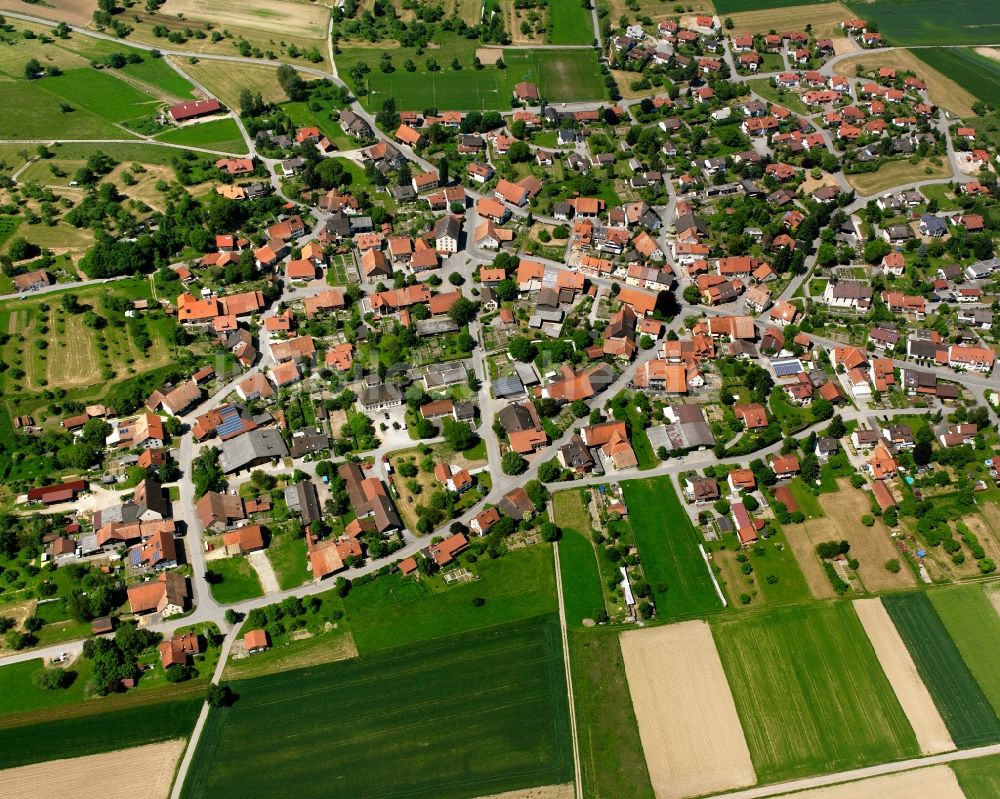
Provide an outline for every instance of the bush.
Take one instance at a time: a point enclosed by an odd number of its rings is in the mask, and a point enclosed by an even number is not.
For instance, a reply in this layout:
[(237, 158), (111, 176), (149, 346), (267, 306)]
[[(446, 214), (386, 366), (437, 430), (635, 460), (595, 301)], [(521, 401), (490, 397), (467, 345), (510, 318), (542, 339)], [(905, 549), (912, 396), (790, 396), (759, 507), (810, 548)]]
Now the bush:
[(861, 522), (864, 526), (869, 527), (873, 527), (875, 522), (874, 516), (870, 514), (866, 514), (861, 517)]
[(43, 690), (55, 690), (64, 689), (70, 686), (74, 681), (76, 676), (75, 672), (62, 670), (57, 668), (44, 668), (32, 674), (32, 680), (35, 686)]
[(779, 582), (779, 578), (773, 574), (769, 574), (766, 579), (767, 583), (771, 585), (775, 585)]
[(486, 601), (485, 598), (477, 596), (472, 599), (472, 604), (477, 607), (481, 607), (485, 605)]
[(227, 684), (220, 685), (211, 683), (206, 694), (206, 701), (211, 708), (216, 708), (229, 707), (235, 702), (238, 697)]
[(886, 561), (884, 565), (885, 569), (891, 573), (899, 573), (901, 570), (901, 562), (897, 559), (891, 559)]
[(185, 664), (173, 664), (165, 670), (166, 680), (170, 683), (177, 683), (185, 681), (191, 678), (192, 674), (192, 668)]
[(751, 602), (751, 596), (746, 593), (741, 593), (739, 597), (741, 604), (746, 605)]

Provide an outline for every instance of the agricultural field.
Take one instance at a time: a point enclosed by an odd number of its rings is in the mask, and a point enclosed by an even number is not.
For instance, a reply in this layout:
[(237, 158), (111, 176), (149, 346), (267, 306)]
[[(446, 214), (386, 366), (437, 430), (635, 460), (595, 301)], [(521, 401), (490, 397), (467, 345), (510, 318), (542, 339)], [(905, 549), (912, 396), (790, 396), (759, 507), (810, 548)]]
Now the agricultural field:
[(261, 596), (263, 592), (257, 572), (245, 557), (234, 557), (212, 560), (207, 563), (207, 572), (212, 576), (209, 581), (213, 597), (221, 604), (226, 605)]
[(205, 59), (192, 64), (183, 59), (176, 59), (181, 68), (195, 80), (205, 87), (227, 107), (238, 112), (240, 92), (245, 89), (261, 93), (264, 103), (279, 102), (286, 100), (286, 95), (277, 80), (276, 75), (277, 68), (265, 65), (247, 64)]
[(572, 667), (573, 686), (580, 754), (583, 795), (588, 799), (619, 797), (630, 799), (653, 799), (654, 795), (640, 741), (636, 719), (628, 689), (618, 632), (596, 627), (590, 630), (569, 632), (568, 638)]
[[(939, 70), (934, 64), (935, 54), (942, 52), (944, 61), (951, 61), (951, 53), (963, 56), (968, 51), (951, 49), (937, 49), (871, 51), (860, 53), (856, 56), (839, 61), (833, 67), (834, 74), (854, 78), (859, 64), (866, 73), (885, 67), (895, 68), (899, 71), (912, 71), (927, 85), (929, 98), (937, 105), (961, 117), (971, 115), (976, 96), (968, 87), (975, 84), (963, 80), (958, 83), (956, 73), (948, 70)], [(995, 67), (1000, 68), (1000, 62)]]
[[(639, 20), (647, 16), (656, 21), (668, 18), (677, 18), (679, 15), (677, 10), (678, 4), (665, 0), (610, 0), (611, 13), (610, 18), (616, 22), (623, 14), (634, 20)], [(683, 4), (683, 8), (686, 16), (697, 14), (714, 14), (715, 10), (710, 0), (694, 0)]]
[(183, 738), (164, 742), (60, 761), (57, 766), (52, 763), (41, 763), (24, 766), (2, 772), (4, 792), (22, 799), (40, 799), (60, 795), (72, 795), (81, 799), (105, 799), (118, 796), (158, 798), (168, 796), (176, 767), (185, 747)]
[[(729, 597), (730, 607), (752, 609), (764, 604), (777, 605), (808, 601), (811, 597), (809, 588), (800, 568), (795, 554), (783, 532), (778, 532), (744, 550), (740, 547), (735, 534), (726, 534), (721, 543), (706, 544), (706, 549), (711, 552), (713, 567), (718, 567), (717, 578)], [(741, 553), (752, 568), (751, 574), (743, 574), (744, 562), (736, 560)], [(740, 596), (745, 593), (751, 597), (751, 602), (744, 604)]]
[(0, 107), (5, 108), (5, 136), (10, 139), (49, 139), (58, 138), (97, 139), (130, 138), (131, 134), (119, 128), (98, 113), (78, 106), (71, 112), (63, 112), (60, 105), (65, 101), (58, 93), (48, 91), (44, 84), (61, 78), (43, 79), (29, 83), (25, 81), (0, 81)]
[(1000, 754), (988, 757), (956, 761), (951, 766), (965, 795), (965, 799), (993, 799), (1000, 794)]
[[(995, 107), (1000, 104), (1000, 49), (995, 47), (970, 49), (937, 47), (915, 50), (914, 54), (923, 62), (934, 70), (947, 76), (953, 85), (960, 86), (963, 93), (971, 93), (975, 98), (986, 102)], [(999, 40), (994, 36), (993, 42)]]
[(505, 48), (502, 55), (507, 68), (485, 67), (479, 71), (471, 69), (471, 56), (461, 71), (452, 70), (448, 64), (442, 64), (441, 71), (431, 72), (421, 68), (411, 73), (399, 68), (388, 74), (373, 70), (367, 77), (370, 92), (362, 100), (369, 109), (378, 109), (386, 98), (392, 96), (409, 107), (420, 108), (433, 106), (441, 110), (501, 110), (510, 108), (513, 88), (516, 83), (527, 80), (537, 84), (542, 95), (548, 102), (576, 102), (603, 99), (606, 95), (593, 50), (521, 50)]
[[(358, 650), (364, 655), (380, 650), (429, 639), (488, 627), (555, 611), (555, 585), (552, 553), (549, 545), (535, 545), (527, 548), (511, 551), (496, 560), (480, 559), (472, 567), (480, 576), (480, 580), (446, 586), (441, 579), (405, 578), (398, 574), (385, 576), (368, 583), (353, 586), (345, 602)], [(475, 606), (472, 601), (476, 596), (485, 599), (483, 606)]]
[(590, 11), (584, 8), (578, 0), (549, 0), (546, 39), (549, 44), (560, 45), (590, 45), (594, 39), (594, 31), (592, 15)]
[(937, 178), (947, 177), (950, 170), (942, 159), (936, 159), (942, 163), (936, 163), (930, 159), (924, 159), (916, 164), (912, 164), (907, 160), (896, 160), (885, 163), (875, 172), (852, 174), (845, 175), (849, 183), (859, 194), (870, 196), (907, 183)]
[(981, 584), (972, 584), (960, 586), (952, 586), (929, 592), (928, 596), (943, 624), (973, 676), (979, 684), (996, 713), (1000, 716), (1000, 681), (996, 678), (1000, 671), (1000, 618)]
[(832, 3), (826, 3), (822, 0), (773, 0), (714, 0), (715, 11), (720, 15), (731, 15), (735, 13), (754, 11), (779, 10), (783, 12), (790, 11), (795, 7), (811, 5), (830, 5), (839, 6), (840, 2)]
[[(788, 794), (782, 794), (780, 798), (795, 799), (869, 799), (874, 796), (883, 799), (912, 799), (919, 796), (937, 799), (979, 799), (971, 794), (965, 795), (952, 770), (946, 764), (921, 769), (877, 776), (850, 782)], [(957, 766), (964, 761), (956, 761)]]
[(882, 601), (914, 660), (919, 673), (935, 702), (956, 745), (960, 747), (980, 746), (1000, 740), (1000, 721), (942, 622), (928, 596), (924, 593), (885, 596)]
[(1000, 20), (994, 15), (984, 15), (984, 5), (978, 0), (851, 0), (846, 0), (854, 15), (877, 22), (880, 30), (891, 45), (957, 45), (990, 44), (1000, 41)]
[(765, 783), (890, 761), (915, 755), (918, 750), (916, 739), (851, 605), (843, 602), (789, 607), (713, 622), (716, 644), (732, 690), (759, 782)]
[[(580, 626), (585, 619), (594, 619), (598, 612), (605, 609), (605, 605), (594, 547), (588, 535), (590, 527), (580, 530), (564, 526), (556, 521), (562, 530), (563, 535), (559, 543), (559, 551), (566, 618), (569, 625)], [(557, 512), (556, 519), (560, 519)]]
[[(182, 795), (218, 797), (280, 794), (295, 780), (298, 797), (329, 796), (329, 781), (297, 779), (320, 765), (337, 778), (337, 792), (350, 797), (462, 797), (569, 782), (573, 772), (564, 668), (557, 616), (551, 615), (389, 650), (348, 661), (232, 683), (240, 698), (232, 707), (211, 712)], [(269, 763), (268, 768), (246, 768), (247, 763)]]
[(226, 118), (189, 125), (159, 134), (156, 139), (163, 142), (239, 154), (247, 153), (247, 145), (235, 121), (230, 118)]
[(721, 0), (716, 6), (718, 14), (731, 18), (734, 24), (734, 32), (765, 33), (771, 30), (802, 30), (811, 23), (813, 36), (834, 38), (838, 53), (852, 43), (844, 37), (839, 25), (844, 20), (856, 16), (840, 2), (779, 2), (775, 0)]
[(702, 621), (691, 621), (645, 630), (633, 630), (620, 635), (629, 689), (636, 712), (643, 751), (657, 799), (678, 799), (753, 785), (756, 778), (734, 701), (708, 624)]
[(181, 699), (176, 691), (169, 697), (158, 697), (159, 701), (151, 701), (149, 694), (130, 695), (128, 703), (108, 700), (89, 700), (79, 705), (0, 720), (0, 770), (56, 759), (69, 758), (115, 751), (119, 749), (189, 737), (202, 705), (204, 686), (198, 683), (195, 691), (186, 693)]
[[(662, 619), (677, 619), (716, 611), (721, 609), (705, 563), (698, 548), (698, 536), (679, 500), (669, 477), (660, 477), (639, 481), (622, 482), (626, 505), (645, 574), (653, 591), (658, 617)], [(664, 524), (665, 520), (671, 520), (670, 527)]]

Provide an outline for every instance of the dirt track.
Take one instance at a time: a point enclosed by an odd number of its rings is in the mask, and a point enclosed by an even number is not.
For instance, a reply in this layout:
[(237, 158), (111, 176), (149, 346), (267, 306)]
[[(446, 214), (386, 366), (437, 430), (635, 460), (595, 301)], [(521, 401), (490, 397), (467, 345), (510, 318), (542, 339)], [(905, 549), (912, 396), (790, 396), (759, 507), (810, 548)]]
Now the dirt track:
[(933, 754), (953, 750), (955, 746), (945, 725), (926, 687), (920, 677), (909, 653), (880, 599), (855, 600), (853, 605), (904, 712), (914, 731), (922, 754)]
[(652, 629), (631, 631), (621, 635), (621, 645), (629, 687), (651, 780), (657, 799), (677, 799), (752, 785), (756, 778), (733, 698), (708, 623), (691, 621)]
[(168, 796), (176, 764), (186, 744), (182, 739), (101, 754), (71, 759), (51, 761), (0, 771), (0, 780), (4, 795), (21, 799), (50, 799), (57, 796), (78, 799), (164, 799)]
[(965, 799), (965, 795), (961, 789), (953, 772), (946, 764), (913, 771), (876, 777), (850, 783), (804, 791), (799, 793), (780, 795), (797, 799), (870, 799), (874, 797), (881, 799), (918, 799), (922, 797), (937, 799)]

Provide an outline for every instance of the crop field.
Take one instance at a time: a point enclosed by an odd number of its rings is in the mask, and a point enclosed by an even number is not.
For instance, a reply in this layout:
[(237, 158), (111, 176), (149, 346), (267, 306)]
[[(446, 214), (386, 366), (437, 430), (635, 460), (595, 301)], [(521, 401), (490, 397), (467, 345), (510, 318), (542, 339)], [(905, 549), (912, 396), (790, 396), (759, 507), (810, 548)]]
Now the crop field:
[[(154, 703), (135, 701), (125, 708), (31, 722), (42, 714), (35, 713), (17, 721), (0, 723), (0, 770), (44, 761), (110, 752), (124, 748), (188, 737), (201, 708), (204, 688), (199, 686), (196, 696)], [(107, 702), (107, 700), (92, 699), (84, 704)]]
[(852, 0), (848, 0), (848, 4), (856, 16), (877, 22), (881, 32), (891, 45), (939, 45), (988, 44), (1000, 41), (1000, 17), (985, 12), (988, 7), (978, 0)]
[(1000, 740), (1000, 721), (986, 696), (964, 660), (925, 593), (885, 596), (882, 601), (911, 654), (919, 672), (947, 726), (956, 745), (960, 747), (980, 746)]
[(628, 688), (618, 633), (613, 630), (596, 628), (584, 631), (570, 631), (568, 639), (572, 666), (573, 685), (579, 742), (583, 795), (588, 799), (603, 799), (607, 797), (621, 797), (625, 799), (653, 799), (654, 795), (640, 741), (637, 724)]
[(562, 529), (563, 535), (559, 545), (565, 611), (568, 624), (579, 625), (585, 618), (593, 619), (598, 611), (605, 609), (604, 598), (601, 586), (596, 554), (591, 539), (592, 529), (589, 514), (580, 492), (571, 489), (556, 494), (553, 499), (553, 521)]
[(842, 602), (783, 608), (714, 622), (715, 639), (733, 694), (759, 782), (766, 783), (885, 762), (915, 755), (918, 750), (916, 739), (851, 604)]
[[(403, 578), (399, 574), (382, 577), (370, 583), (354, 586), (344, 601), (358, 648), (363, 655), (379, 650), (550, 613), (556, 610), (554, 568), (551, 548), (545, 544), (507, 552), (498, 560), (480, 559), (473, 568), (481, 577), (477, 581), (446, 586), (439, 580)], [(483, 606), (474, 606), (472, 600), (477, 597), (485, 599)]]
[(186, 126), (160, 134), (156, 137), (159, 141), (193, 147), (198, 147), (232, 153), (242, 154), (247, 152), (247, 146), (235, 121), (230, 118), (225, 118)]
[[(119, 81), (106, 71), (98, 71), (89, 68), (69, 70), (57, 77), (44, 78), (38, 82), (42, 88), (54, 94), (74, 106), (85, 108), (114, 123), (122, 123), (153, 115), (161, 104), (160, 100)], [(117, 138), (128, 138), (120, 134)]]
[(919, 796), (937, 799), (975, 799), (971, 795), (965, 796), (954, 774), (948, 765), (938, 765), (914, 770), (881, 775), (788, 794), (781, 794), (780, 799), (870, 799), (875, 796), (881, 799), (914, 799)]
[(370, 92), (363, 100), (368, 108), (378, 109), (385, 98), (392, 96), (407, 107), (421, 108), (433, 106), (441, 110), (474, 110), (509, 109), (514, 85), (522, 80), (536, 83), (542, 96), (549, 102), (601, 101), (605, 94), (595, 55), (592, 50), (520, 50), (505, 48), (502, 54), (507, 68), (485, 67), (481, 70), (474, 70), (468, 65), (457, 71), (444, 64), (439, 72), (431, 72), (421, 69), (411, 73), (401, 69), (389, 74), (373, 71), (368, 75)]
[[(624, 13), (631, 19), (639, 20), (647, 16), (655, 21), (678, 16), (677, 4), (664, 0), (636, 0), (627, 4), (626, 0), (610, 0), (611, 13), (610, 18), (616, 22)], [(695, 0), (683, 4), (683, 9), (689, 14), (714, 14), (715, 10), (710, 0)], [(638, 3), (638, 9), (634, 8)]]
[[(1000, 48), (980, 48), (976, 50), (955, 48), (928, 48), (912, 51), (920, 60), (938, 72), (944, 74), (967, 93), (994, 106), (1000, 105)], [(1000, 25), (995, 36), (991, 42), (1000, 41)]]
[[(240, 698), (231, 708), (211, 712), (183, 790), (184, 797), (281, 796), (294, 781), (298, 797), (328, 797), (335, 778), (337, 795), (356, 797), (463, 797), (568, 782), (573, 772), (565, 677), (557, 616), (552, 615), (381, 652), (373, 656), (233, 683)], [(318, 766), (327, 779), (300, 779), (303, 774), (315, 774)], [(267, 763), (267, 768), (247, 768), (247, 763)]]
[[(205, 59), (193, 65), (180, 58), (177, 62), (185, 72), (205, 87), (225, 105), (234, 111), (239, 112), (239, 95), (244, 88), (256, 93), (260, 92), (265, 103), (284, 101), (287, 97), (277, 80), (276, 75), (277, 68), (265, 65), (247, 64)], [(304, 79), (309, 80), (311, 76), (301, 75)]]
[(549, 0), (546, 36), (548, 43), (558, 45), (590, 45), (594, 39), (594, 30), (591, 12), (583, 7), (578, 0)]
[(811, 24), (813, 35), (830, 37), (837, 36), (844, 43), (839, 25), (842, 21), (855, 15), (839, 2), (779, 2), (775, 0), (722, 0), (717, 5), (718, 14), (732, 17), (735, 32), (765, 33), (772, 29), (781, 31), (792, 30), (803, 30), (807, 24)]
[(988, 757), (956, 761), (951, 766), (967, 799), (993, 799), (1000, 794), (1000, 754)]
[(1000, 716), (1000, 680), (996, 679), (1000, 671), (1000, 620), (981, 584), (948, 587), (928, 593), (930, 601), (973, 676), (983, 690), (996, 713)]
[(295, 37), (322, 39), (326, 32), (329, 16), (329, 7), (322, 3), (298, 2), (294, 0), (253, 0), (249, 3), (232, 0), (167, 0), (162, 9), (163, 15), (172, 16), (183, 14), (186, 18), (210, 22), (220, 28), (250, 28), (270, 35), (279, 30)]
[(663, 619), (677, 619), (716, 611), (721, 609), (705, 563), (699, 551), (697, 534), (679, 500), (669, 477), (660, 477), (639, 481), (628, 481), (622, 483), (629, 516), (647, 580), (652, 588), (658, 616)]
[(720, 15), (752, 11), (761, 11), (773, 9), (779, 9), (783, 12), (792, 7), (808, 5), (827, 5), (839, 6), (840, 2), (826, 3), (822, 0), (714, 0), (715, 11)]

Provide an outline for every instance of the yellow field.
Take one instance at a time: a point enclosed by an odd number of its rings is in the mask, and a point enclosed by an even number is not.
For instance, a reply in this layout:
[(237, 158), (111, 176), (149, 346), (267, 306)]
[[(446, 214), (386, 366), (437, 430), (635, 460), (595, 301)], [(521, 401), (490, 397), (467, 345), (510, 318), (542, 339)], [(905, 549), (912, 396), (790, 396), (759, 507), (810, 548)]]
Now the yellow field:
[[(627, 6), (627, 0), (611, 0), (611, 13), (610, 18), (616, 25), (619, 18), (624, 13), (630, 20), (648, 16), (656, 22), (660, 20), (677, 16), (677, 12), (673, 9), (679, 4), (670, 0), (638, 0), (639, 9), (638, 13)], [(709, 0), (692, 0), (688, 2), (684, 2), (685, 14), (698, 14), (710, 15), (714, 14), (714, 8)]]
[[(871, 173), (865, 173), (845, 176), (850, 184), (860, 194), (868, 196), (883, 192), (894, 187), (928, 179), (945, 177), (950, 173), (944, 161), (939, 166), (926, 159), (915, 165), (906, 160), (892, 161), (882, 166), (878, 171)], [(926, 168), (930, 168), (931, 172), (926, 172)]]
[(276, 78), (277, 67), (205, 60), (194, 64), (187, 63), (183, 58), (177, 62), (191, 78), (204, 86), (216, 97), (227, 106), (239, 111), (239, 94), (245, 87), (255, 93), (260, 92), (265, 103), (285, 101), (287, 98)]
[(329, 21), (329, 9), (326, 5), (290, 0), (253, 0), (249, 3), (238, 0), (168, 0), (161, 8), (161, 15), (175, 18), (182, 13), (186, 19), (209, 22), (221, 29), (231, 29), (238, 28), (255, 30), (265, 33), (309, 39), (324, 39)]
[(743, 12), (728, 15), (733, 20), (735, 33), (765, 33), (773, 29), (780, 32), (803, 30), (807, 24), (812, 24), (812, 33), (818, 38), (842, 37), (843, 34), (839, 26), (842, 21), (857, 16), (841, 3), (819, 4), (767, 9)]
[(843, 799), (869, 799), (874, 796), (883, 799), (914, 799), (914, 797), (934, 797), (934, 799), (966, 799), (953, 771), (945, 765), (940, 765), (918, 770), (872, 777), (858, 781), (808, 790), (791, 794), (783, 794), (775, 799)]
[(859, 63), (866, 72), (877, 70), (880, 66), (912, 71), (927, 84), (929, 97), (932, 102), (958, 116), (965, 117), (973, 115), (972, 106), (976, 101), (976, 97), (952, 80), (919, 59), (908, 50), (893, 50), (889, 51), (869, 52), (838, 62), (834, 67), (834, 72), (839, 75), (854, 77)]

